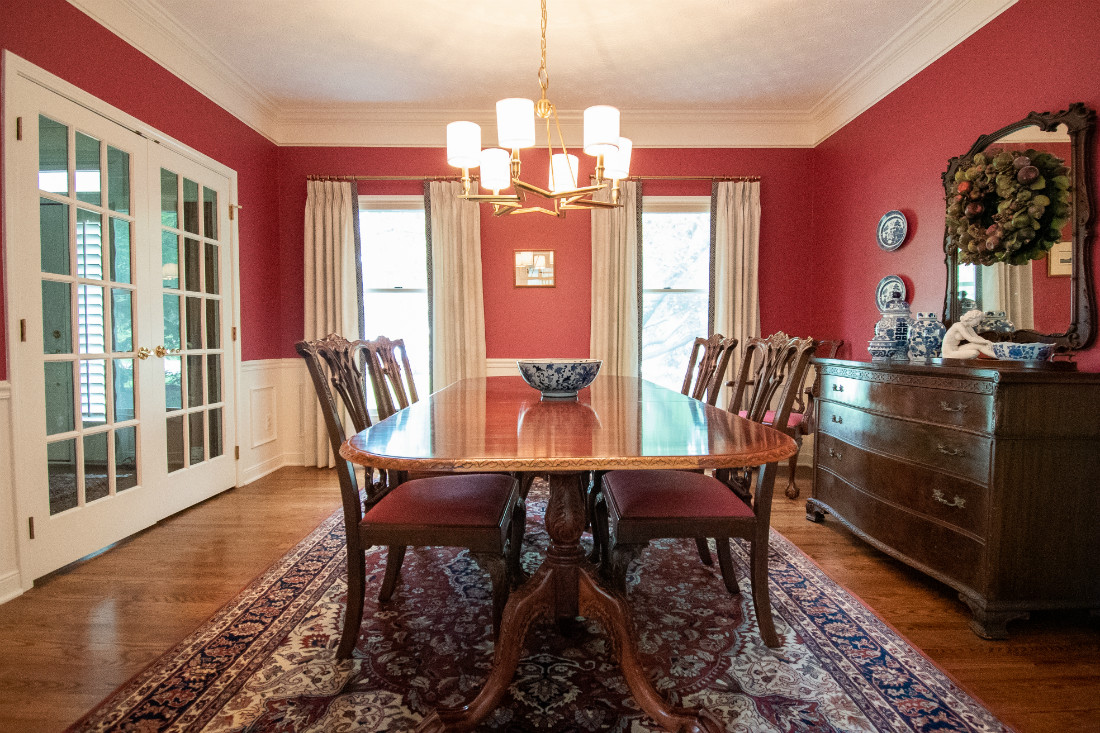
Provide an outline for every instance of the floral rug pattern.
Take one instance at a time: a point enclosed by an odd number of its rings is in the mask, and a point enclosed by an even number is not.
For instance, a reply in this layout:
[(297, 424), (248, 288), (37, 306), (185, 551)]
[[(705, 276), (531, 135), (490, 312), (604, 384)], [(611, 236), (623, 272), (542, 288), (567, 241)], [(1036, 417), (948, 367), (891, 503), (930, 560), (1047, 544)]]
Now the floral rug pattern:
[[(458, 706), (474, 698), (489, 670), (493, 651), (488, 578), (464, 550), (410, 547), (393, 600), (380, 605), (374, 595), (384, 573), (385, 550), (368, 552), (368, 594), (359, 643), (353, 660), (335, 660), (346, 591), (342, 518), (338, 511), (195, 633), (115, 693), (69, 730), (178, 731), (273, 733), (316, 731), (411, 731), (434, 706)], [(674, 704), (707, 709), (723, 721), (730, 732), (920, 731), (1005, 731), (1010, 730), (777, 533), (773, 532), (770, 562), (771, 596), (782, 647), (770, 650), (760, 640), (752, 610), (745, 547), (734, 544), (742, 595), (727, 594), (716, 569), (702, 565), (692, 542), (653, 542), (628, 574), (628, 593), (642, 658), (659, 690)], [(551, 622), (541, 622), (528, 633), (526, 652), (506, 698), (479, 730), (515, 733), (611, 731), (636, 733), (659, 730), (634, 703), (597, 622), (584, 622), (566, 639)], [(531, 573), (542, 560), (548, 540), (542, 525), (546, 486), (537, 482), (529, 498), (524, 567)]]

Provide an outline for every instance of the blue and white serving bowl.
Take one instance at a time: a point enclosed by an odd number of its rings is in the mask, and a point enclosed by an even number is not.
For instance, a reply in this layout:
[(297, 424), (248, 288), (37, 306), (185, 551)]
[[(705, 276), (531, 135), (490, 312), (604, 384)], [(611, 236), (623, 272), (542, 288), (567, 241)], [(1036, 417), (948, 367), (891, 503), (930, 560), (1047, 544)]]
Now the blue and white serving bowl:
[(517, 364), (521, 375), (527, 384), (540, 391), (544, 399), (562, 399), (575, 398), (579, 390), (589, 386), (597, 375), (602, 365), (602, 359), (559, 359), (557, 360), (519, 360)]
[(995, 342), (990, 345), (997, 358), (1004, 360), (1027, 361), (1047, 361), (1053, 352), (1055, 345), (1044, 343), (1029, 343)]

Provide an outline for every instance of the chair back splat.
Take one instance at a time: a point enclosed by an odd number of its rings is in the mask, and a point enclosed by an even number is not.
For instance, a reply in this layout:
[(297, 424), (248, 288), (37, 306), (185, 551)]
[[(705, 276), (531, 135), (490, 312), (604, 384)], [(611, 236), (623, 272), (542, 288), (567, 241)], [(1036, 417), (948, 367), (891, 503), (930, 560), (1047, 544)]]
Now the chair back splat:
[(681, 393), (712, 405), (716, 404), (717, 400), (733, 350), (738, 343), (736, 338), (726, 338), (716, 333), (705, 339), (698, 337), (694, 340)]
[[(750, 338), (743, 346), (742, 360), (733, 385), (733, 390), (728, 409), (756, 422), (768, 422), (781, 428), (786, 426), (795, 397), (799, 394), (809, 361), (814, 349), (813, 338), (792, 338), (781, 332), (770, 336)], [(765, 416), (772, 411), (774, 416), (766, 421)]]
[(419, 400), (412, 374), (412, 370), (403, 339), (391, 340), (383, 335), (373, 340), (361, 342), (376, 400), (379, 419), (383, 419)]

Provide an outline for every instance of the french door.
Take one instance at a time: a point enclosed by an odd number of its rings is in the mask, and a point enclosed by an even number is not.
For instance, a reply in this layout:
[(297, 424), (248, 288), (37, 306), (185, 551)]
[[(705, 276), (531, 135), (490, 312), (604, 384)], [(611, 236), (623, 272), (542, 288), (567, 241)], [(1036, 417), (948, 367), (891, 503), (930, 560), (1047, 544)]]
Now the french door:
[(6, 214), (9, 219), (6, 259), (14, 432), (14, 471), (21, 571), (25, 582), (106, 546), (235, 483), (234, 352), (228, 338), (232, 327), (231, 229), (228, 218), (230, 178), (25, 78), (8, 75), (5, 114), (16, 119), (21, 139), (7, 145)]

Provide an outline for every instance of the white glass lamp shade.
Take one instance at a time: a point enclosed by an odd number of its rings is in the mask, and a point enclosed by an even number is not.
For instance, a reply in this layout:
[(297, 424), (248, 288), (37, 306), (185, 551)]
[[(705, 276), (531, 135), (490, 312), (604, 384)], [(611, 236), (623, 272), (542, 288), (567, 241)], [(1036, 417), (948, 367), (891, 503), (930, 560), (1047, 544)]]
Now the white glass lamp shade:
[(475, 168), (479, 166), (481, 147), (481, 130), (478, 124), (467, 121), (457, 121), (448, 124), (446, 129), (447, 137), (447, 160), (450, 165), (460, 168)]
[(574, 189), (577, 187), (578, 157), (571, 154), (556, 153), (551, 156), (551, 172), (549, 186), (552, 193)]
[(482, 187), (488, 190), (497, 191), (507, 188), (511, 185), (510, 158), (509, 152), (500, 148), (487, 148), (481, 152), (480, 163), (480, 182)]
[(593, 156), (608, 155), (616, 150), (620, 136), (620, 114), (617, 108), (606, 105), (597, 105), (585, 109), (583, 118), (584, 124), (584, 150), (586, 154)]
[(508, 150), (532, 147), (535, 143), (535, 119), (534, 104), (532, 100), (521, 98), (509, 98), (498, 101), (496, 105), (497, 115), (498, 141), (500, 147)]
[(628, 138), (620, 137), (617, 151), (613, 153), (606, 155), (604, 160), (605, 168), (604, 177), (614, 179), (626, 179), (629, 175), (629, 170), (632, 148), (632, 141)]

